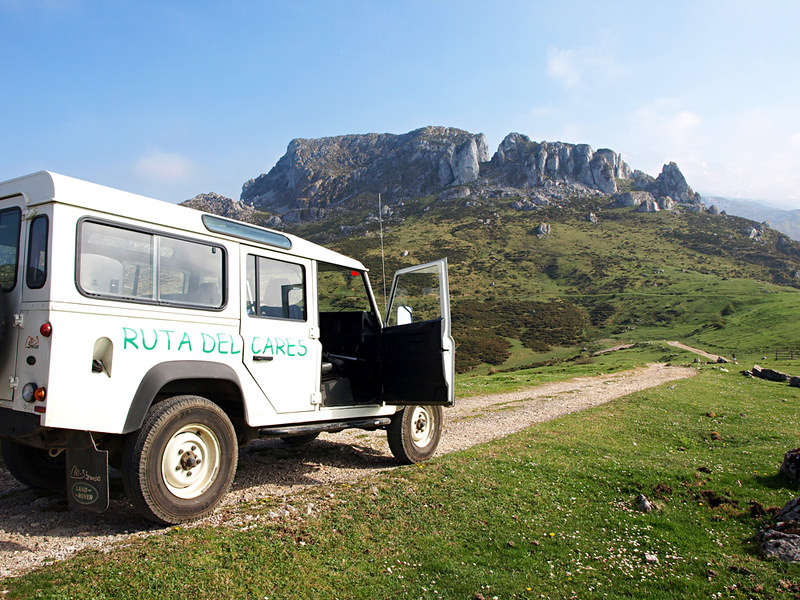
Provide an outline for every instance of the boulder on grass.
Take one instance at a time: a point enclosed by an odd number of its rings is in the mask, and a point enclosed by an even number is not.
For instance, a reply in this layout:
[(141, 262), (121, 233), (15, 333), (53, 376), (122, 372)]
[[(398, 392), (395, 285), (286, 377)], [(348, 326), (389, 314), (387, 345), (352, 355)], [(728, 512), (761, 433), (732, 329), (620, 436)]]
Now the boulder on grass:
[(761, 543), (761, 549), (765, 556), (792, 563), (800, 563), (800, 498), (795, 498), (787, 503), (776, 516), (776, 523), (766, 527), (759, 532), (758, 538)]
[(780, 468), (780, 472), (786, 476), (796, 484), (800, 483), (800, 448), (795, 448), (795, 449), (787, 451), (784, 456), (783, 462)]

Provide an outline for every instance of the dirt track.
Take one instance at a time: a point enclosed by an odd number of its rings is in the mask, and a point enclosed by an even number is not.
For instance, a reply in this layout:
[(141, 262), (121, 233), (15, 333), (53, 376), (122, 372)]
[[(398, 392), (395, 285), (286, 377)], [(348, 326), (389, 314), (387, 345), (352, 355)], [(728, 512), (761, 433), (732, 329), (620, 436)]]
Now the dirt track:
[[(0, 578), (18, 575), (38, 566), (66, 558), (83, 548), (102, 548), (130, 539), (166, 530), (138, 519), (124, 496), (118, 476), (111, 481), (111, 506), (104, 515), (67, 511), (65, 498), (25, 489), (0, 467)], [(453, 452), (516, 432), (536, 423), (595, 406), (635, 392), (696, 374), (694, 369), (651, 364), (647, 367), (610, 375), (578, 378), (563, 382), (551, 383), (509, 393), (459, 399), (455, 407), (445, 410), (444, 432), (438, 455)], [(225, 507), (270, 496), (279, 498), (290, 508), (296, 492), (311, 486), (356, 481), (370, 474), (395, 466), (382, 432), (347, 431), (339, 434), (324, 434), (316, 441), (301, 449), (290, 448), (278, 441), (256, 441), (240, 451), (237, 476), (222, 508), (206, 520), (211, 523), (223, 523), (233, 513)]]

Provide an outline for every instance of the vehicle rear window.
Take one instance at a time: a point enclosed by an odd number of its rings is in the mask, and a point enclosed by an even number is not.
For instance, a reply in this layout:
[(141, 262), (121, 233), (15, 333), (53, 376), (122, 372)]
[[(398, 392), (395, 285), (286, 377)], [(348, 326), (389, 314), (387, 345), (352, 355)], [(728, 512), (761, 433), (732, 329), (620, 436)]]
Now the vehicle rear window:
[(78, 287), (83, 294), (123, 300), (213, 309), (220, 309), (225, 304), (225, 253), (223, 247), (102, 223), (85, 221), (80, 224), (77, 273)]
[(8, 292), (14, 289), (16, 283), (19, 254), (19, 248), (21, 217), (21, 212), (19, 208), (12, 208), (0, 211), (0, 291)]
[(29, 233), (28, 256), (26, 280), (27, 286), (32, 289), (39, 289), (43, 287), (46, 282), (47, 276), (48, 255), (47, 251), (48, 245), (48, 238), (49, 222), (48, 217), (43, 214), (34, 218), (31, 223)]

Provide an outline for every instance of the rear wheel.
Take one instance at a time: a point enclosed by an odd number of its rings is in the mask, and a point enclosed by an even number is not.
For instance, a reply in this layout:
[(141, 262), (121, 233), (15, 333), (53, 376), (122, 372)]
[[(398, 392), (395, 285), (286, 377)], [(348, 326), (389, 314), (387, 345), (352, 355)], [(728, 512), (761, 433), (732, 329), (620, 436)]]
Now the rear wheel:
[(0, 445), (4, 462), (9, 472), (21, 483), (34, 489), (57, 490), (62, 490), (66, 488), (66, 453), (61, 449), (53, 449), (49, 450), (30, 447), (11, 440), (3, 439)]
[(197, 396), (177, 396), (158, 403), (149, 410), (141, 430), (130, 435), (126, 442), (123, 457), (123, 483), (129, 498), (139, 513), (147, 519), (166, 524), (175, 524), (203, 517), (213, 511), (228, 490), (235, 474), (238, 457), (238, 446), (235, 431), (228, 417), (219, 407), (208, 400)]
[(407, 406), (394, 415), (387, 431), (388, 442), (393, 455), (403, 464), (410, 464), (424, 461), (432, 457), (437, 447), (441, 437), (442, 417), (442, 409), (438, 406)]

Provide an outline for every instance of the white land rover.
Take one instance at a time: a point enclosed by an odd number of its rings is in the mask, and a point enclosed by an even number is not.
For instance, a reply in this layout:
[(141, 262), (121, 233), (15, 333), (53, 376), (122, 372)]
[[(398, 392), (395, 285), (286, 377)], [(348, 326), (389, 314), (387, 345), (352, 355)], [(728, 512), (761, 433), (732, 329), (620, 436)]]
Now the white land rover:
[(143, 516), (158, 523), (178, 523), (211, 513), (228, 489), (236, 471), (238, 447), (258, 437), (279, 437), (290, 443), (310, 441), (320, 433), (353, 428), (386, 430), (391, 451), (403, 463), (417, 462), (432, 457), (441, 436), (442, 406), (453, 405), (454, 344), (451, 337), (446, 259), (398, 271), (393, 282), (386, 322), (382, 322), (363, 264), (294, 236), (43, 171), (0, 183), (0, 434), (4, 464), (19, 481), (32, 487), (65, 489), (71, 506), (101, 512), (108, 507), (108, 465), (119, 468), (128, 498)]

